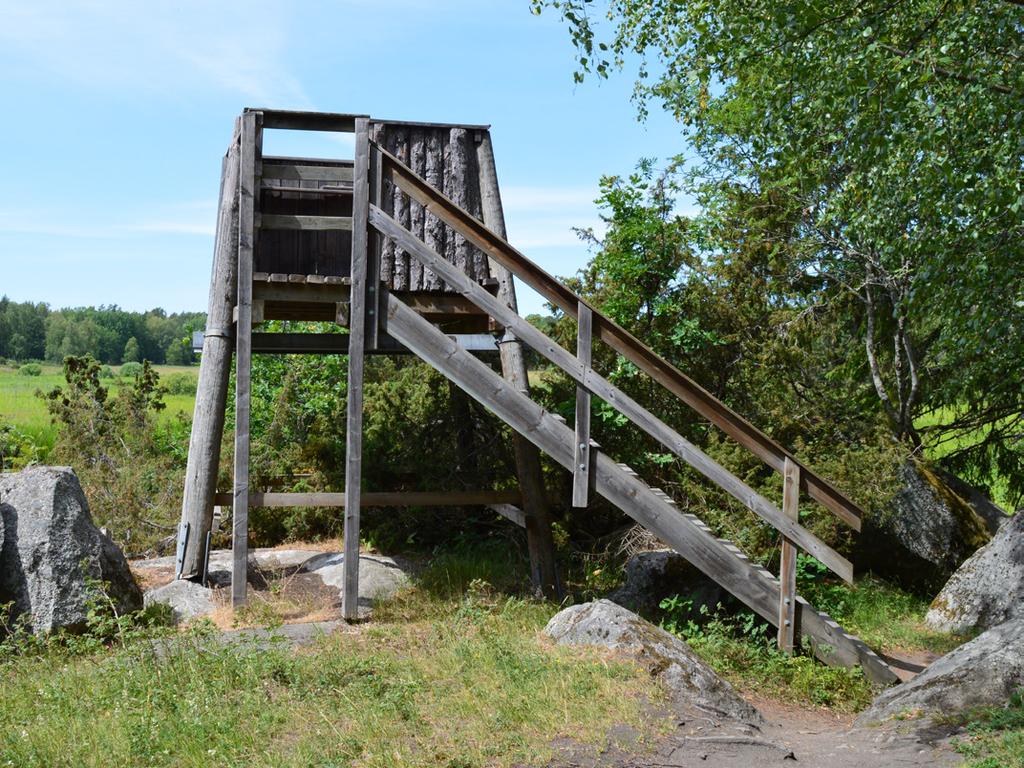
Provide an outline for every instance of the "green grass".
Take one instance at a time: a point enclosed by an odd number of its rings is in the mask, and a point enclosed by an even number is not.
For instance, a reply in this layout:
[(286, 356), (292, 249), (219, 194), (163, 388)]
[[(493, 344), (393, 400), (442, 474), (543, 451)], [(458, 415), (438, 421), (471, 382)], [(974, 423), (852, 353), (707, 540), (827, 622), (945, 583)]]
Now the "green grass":
[(846, 631), (859, 637), (874, 649), (886, 652), (913, 651), (927, 651), (942, 655), (963, 643), (967, 638), (929, 630), (923, 622), (930, 604), (928, 600), (904, 591), (880, 579), (870, 576), (861, 579), (854, 585), (825, 581), (805, 580), (798, 587), (798, 591), (816, 608), (830, 614)]
[[(948, 455), (963, 448), (978, 444), (985, 436), (986, 430), (975, 430), (975, 431), (947, 439), (946, 435), (940, 432), (928, 433), (925, 439), (925, 453), (928, 459), (936, 462)], [(1006, 510), (1013, 510), (1015, 505), (1010, 493), (1008, 478), (995, 472), (986, 482), (991, 500)], [(955, 409), (945, 408), (923, 415), (915, 421), (915, 427), (922, 429), (936, 425), (953, 421), (956, 416)]]
[[(801, 705), (821, 706), (844, 712), (856, 712), (868, 705), (877, 693), (859, 670), (828, 667), (805, 655), (786, 656), (776, 650), (774, 629), (750, 613), (729, 614), (724, 611), (695, 616), (689, 600), (676, 596), (661, 602), (666, 614), (661, 626), (684, 638), (699, 656), (742, 691)], [(928, 603), (879, 579), (867, 578), (852, 586), (804, 576), (797, 589), (813, 606), (828, 613), (849, 632), (858, 636), (873, 648), (884, 652), (925, 651), (943, 654), (964, 642), (965, 638), (929, 630), (923, 623)]]
[(966, 768), (1024, 768), (1024, 701), (1020, 692), (1011, 697), (1006, 706), (980, 709), (955, 720), (954, 724), (965, 727), (967, 735), (954, 741), (955, 749), (966, 758)]
[[(56, 436), (56, 431), (50, 420), (44, 400), (34, 394), (40, 390), (47, 392), (54, 388), (65, 384), (61, 366), (44, 365), (41, 376), (23, 376), (10, 367), (0, 367), (0, 421), (12, 424), (45, 453), (53, 446)], [(168, 407), (161, 413), (161, 419), (173, 419), (181, 412), (191, 416), (194, 405), (194, 395), (165, 395), (164, 401)], [(162, 379), (173, 373), (182, 373), (198, 377), (198, 367), (154, 366)], [(104, 386), (115, 392), (124, 384), (118, 378), (101, 380)]]
[(222, 644), (201, 629), (155, 643), (138, 639), (105, 651), (74, 655), (55, 649), (0, 660), (0, 766), (339, 766), (464, 768), (546, 763), (552, 756), (552, 742), (562, 736), (603, 747), (612, 725), (625, 724), (651, 735), (667, 725), (649, 715), (643, 701), (661, 696), (647, 673), (634, 664), (598, 650), (555, 646), (541, 638), (540, 630), (558, 607), (500, 594), (478, 576), (502, 573), (499, 566), (478, 570), (465, 594), (453, 595), (455, 582), (472, 575), (474, 567), (449, 556), (424, 573), (424, 587), (411, 589), (377, 608), (373, 621), (354, 632), (341, 631), (296, 651), (285, 644)]

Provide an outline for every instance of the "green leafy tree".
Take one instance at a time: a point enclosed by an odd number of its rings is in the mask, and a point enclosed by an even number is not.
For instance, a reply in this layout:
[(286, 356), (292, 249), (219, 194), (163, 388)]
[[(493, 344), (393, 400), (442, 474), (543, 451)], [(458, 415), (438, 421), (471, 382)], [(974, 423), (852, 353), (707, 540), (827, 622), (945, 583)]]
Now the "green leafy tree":
[(134, 336), (128, 339), (125, 345), (122, 357), (122, 362), (141, 362), (140, 357), (140, 347), (137, 339)]
[(172, 341), (166, 349), (165, 360), (168, 365), (182, 366), (192, 364), (193, 360), (193, 355), (190, 338), (180, 338)]
[(49, 310), (46, 304), (21, 303), (11, 302), (5, 298), (0, 304), (0, 350), (2, 355), (17, 360), (42, 360), (45, 353), (45, 324)]
[(702, 0), (698, 2), (619, 0), (535, 0), (535, 10), (550, 6), (565, 18), (578, 51), (577, 81), (591, 74), (602, 78), (640, 58), (634, 94), (641, 115), (656, 103), (676, 117), (694, 153), (687, 182), (706, 212), (700, 245), (706, 257), (721, 253), (740, 231), (775, 248), (790, 284), (805, 283), (807, 290), (794, 300), (819, 323), (818, 336), (840, 345), (848, 363), (833, 370), (831, 383), (859, 399), (868, 387), (871, 408), (883, 415), (892, 434), (914, 448), (939, 436), (960, 446), (945, 461), (981, 479), (996, 467), (1024, 492), (1024, 464), (1019, 446), (1024, 407), (1020, 361), (1024, 348), (1024, 195), (1021, 158), (1024, 154), (1024, 6), (1010, 0), (965, 3), (925, 0), (898, 3), (843, 0), (809, 3), (796, 0)]

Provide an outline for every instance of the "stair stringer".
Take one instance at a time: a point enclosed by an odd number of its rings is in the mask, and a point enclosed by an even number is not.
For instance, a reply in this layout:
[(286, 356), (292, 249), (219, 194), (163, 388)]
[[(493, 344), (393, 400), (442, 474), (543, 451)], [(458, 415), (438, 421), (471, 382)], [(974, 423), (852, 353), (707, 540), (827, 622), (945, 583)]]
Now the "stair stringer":
[[(769, 622), (776, 623), (780, 590), (779, 583), (767, 571), (755, 565), (714, 536), (703, 523), (683, 513), (631, 471), (599, 451), (593, 458), (594, 490), (661, 539), (709, 577)], [(573, 468), (575, 435), (573, 430), (496, 374), (493, 370), (390, 294), (387, 303), (387, 332), (567, 469)], [(810, 637), (815, 654), (826, 663), (843, 666), (860, 665), (871, 680), (888, 683), (897, 680), (890, 668), (862, 643), (844, 632), (836, 623), (801, 600), (797, 610), (801, 634)]]

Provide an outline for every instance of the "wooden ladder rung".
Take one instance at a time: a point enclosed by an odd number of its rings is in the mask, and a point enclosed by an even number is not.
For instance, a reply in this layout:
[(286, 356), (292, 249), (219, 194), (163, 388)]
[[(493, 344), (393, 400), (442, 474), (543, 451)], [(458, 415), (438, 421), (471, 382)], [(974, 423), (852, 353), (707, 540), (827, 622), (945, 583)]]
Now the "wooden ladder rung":
[(266, 230), (334, 231), (352, 231), (352, 216), (323, 216), (288, 214), (263, 214), (260, 223), (260, 228)]

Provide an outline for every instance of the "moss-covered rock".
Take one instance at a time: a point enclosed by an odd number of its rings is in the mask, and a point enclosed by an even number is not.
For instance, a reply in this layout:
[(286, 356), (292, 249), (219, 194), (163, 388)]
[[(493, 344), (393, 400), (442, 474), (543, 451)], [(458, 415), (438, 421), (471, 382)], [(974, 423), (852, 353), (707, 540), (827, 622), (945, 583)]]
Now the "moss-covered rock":
[(1010, 519), (989, 543), (972, 555), (953, 575), (935, 599), (926, 617), (927, 626), (936, 630), (962, 634), (989, 629), (1008, 620), (1024, 616), (1024, 515), (1018, 514)]
[(857, 542), (854, 560), (858, 570), (870, 570), (916, 591), (934, 594), (963, 562), (991, 539), (988, 527), (972, 506), (959, 495), (931, 468), (922, 462), (910, 460), (900, 468), (901, 488), (895, 495), (884, 514), (865, 520), (863, 530)]

